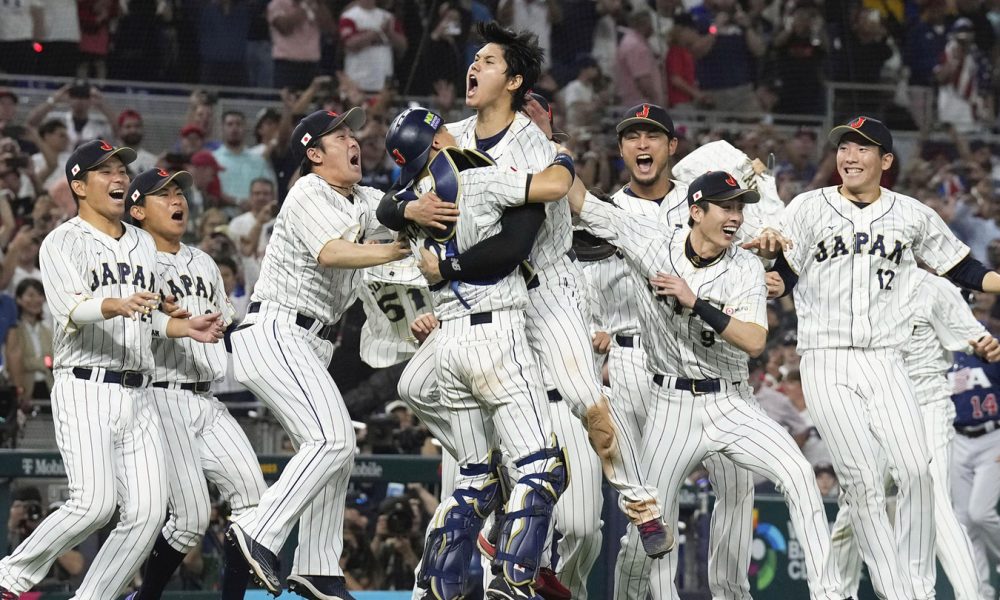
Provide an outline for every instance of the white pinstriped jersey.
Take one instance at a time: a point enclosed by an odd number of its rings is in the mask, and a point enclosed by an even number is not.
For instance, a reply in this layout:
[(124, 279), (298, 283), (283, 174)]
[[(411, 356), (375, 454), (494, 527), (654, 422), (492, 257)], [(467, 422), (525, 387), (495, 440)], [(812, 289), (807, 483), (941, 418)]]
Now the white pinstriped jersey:
[(92, 298), (126, 298), (142, 291), (158, 292), (159, 282), (155, 243), (147, 233), (129, 224), (124, 224), (124, 234), (118, 239), (106, 235), (79, 217), (75, 217), (51, 232), (44, 240), (39, 251), (39, 261), (48, 304), (54, 320), (53, 337), (54, 368), (98, 367), (119, 371), (138, 371), (151, 375), (154, 365), (150, 344), (153, 334), (152, 322), (148, 316), (135, 320), (119, 317), (79, 326), (71, 320), (72, 311), (83, 301)]
[[(492, 147), (485, 151), (500, 167), (510, 167), (533, 173), (545, 169), (556, 155), (555, 146), (533, 122), (522, 113), (518, 112), (504, 136)], [(573, 264), (564, 259), (572, 244), (572, 224), (568, 201), (564, 199), (546, 205), (546, 217), (536, 237), (531, 254), (531, 261), (536, 269), (541, 270), (563, 262)], [(476, 149), (475, 125), (477, 117), (473, 116), (446, 126), (462, 148)]]
[(383, 368), (397, 364), (413, 356), (418, 346), (409, 326), (417, 316), (433, 311), (432, 300), (424, 279), (417, 266), (417, 260), (413, 255), (398, 261), (365, 269), (363, 276), (364, 285), (361, 295), (366, 317), (361, 333), (360, 356), (365, 363), (375, 368)]
[[(193, 315), (221, 312), (227, 327), (235, 317), (235, 310), (225, 293), (221, 275), (213, 259), (199, 249), (183, 244), (176, 254), (165, 252), (157, 252), (160, 292), (163, 297), (174, 295), (179, 305)], [(155, 366), (153, 381), (184, 383), (214, 381), (225, 377), (227, 365), (225, 344), (204, 344), (186, 337), (177, 339), (153, 338), (152, 347)]]
[[(458, 252), (463, 252), (480, 241), (499, 233), (501, 226), (499, 222), (505, 208), (523, 205), (526, 197), (528, 175), (527, 171), (516, 171), (508, 167), (495, 166), (463, 170), (460, 174), (459, 218), (455, 225), (454, 238)], [(519, 270), (514, 271), (496, 283), (488, 285), (478, 285), (462, 282), (451, 282), (432, 292), (435, 316), (440, 320), (453, 319), (464, 315), (497, 310), (522, 309), (527, 306), (527, 292), (524, 279)], [(418, 196), (432, 189), (432, 177), (425, 177), (414, 187)], [(419, 239), (419, 245), (423, 247), (424, 239)]]
[[(756, 256), (733, 245), (713, 264), (698, 268), (685, 256), (685, 244), (690, 231), (685, 228), (669, 228), (652, 219), (637, 215), (630, 215), (606, 203), (590, 201), (585, 204), (579, 219), (592, 233), (617, 245), (640, 277), (649, 278), (661, 272), (682, 277), (696, 295), (736, 319), (758, 325), (766, 330), (766, 290), (763, 265)], [(720, 378), (729, 381), (746, 381), (748, 377), (747, 353), (722, 340), (707, 324), (689, 310), (679, 306), (675, 300), (656, 296), (648, 288), (636, 291), (640, 302), (640, 327), (649, 370), (654, 373), (699, 379)]]
[(941, 376), (949, 370), (953, 363), (951, 352), (958, 351), (969, 352), (969, 340), (977, 340), (987, 334), (985, 327), (978, 322), (956, 286), (946, 279), (920, 270), (915, 277), (914, 291), (910, 304), (913, 310), (911, 335), (907, 344), (904, 356), (906, 369), (911, 378), (922, 376)]
[(335, 323), (356, 298), (360, 284), (360, 270), (342, 269), (320, 266), (317, 259), (322, 249), (329, 241), (341, 239), (350, 242), (361, 242), (377, 224), (374, 213), (383, 193), (373, 188), (355, 186), (351, 201), (315, 174), (308, 174), (298, 180), (289, 192), (276, 219), (273, 232), (261, 266), (260, 275), (252, 296), (253, 301), (273, 302), (327, 324)]
[(872, 348), (903, 348), (909, 336), (910, 301), (918, 257), (939, 273), (947, 272), (969, 253), (969, 248), (956, 237), (933, 210), (913, 198), (882, 188), (880, 199), (861, 209), (841, 195), (836, 187), (828, 187), (800, 194), (786, 207), (781, 231), (795, 244), (785, 257), (800, 278), (793, 293), (798, 322), (798, 350), (845, 347)]
[[(644, 288), (643, 282), (637, 280), (635, 273), (626, 263), (624, 255), (620, 251), (600, 261), (582, 264), (594, 293), (595, 305), (595, 314), (599, 315), (601, 329), (611, 335), (635, 335), (639, 333), (639, 302), (637, 289)], [(675, 186), (661, 202), (642, 199), (627, 193), (624, 187), (611, 197), (619, 207), (629, 213), (643, 215), (652, 219), (663, 218), (669, 215), (667, 207), (672, 206), (679, 198)], [(686, 206), (685, 191), (679, 194), (680, 201)], [(601, 201), (589, 194), (587, 198), (588, 203)]]

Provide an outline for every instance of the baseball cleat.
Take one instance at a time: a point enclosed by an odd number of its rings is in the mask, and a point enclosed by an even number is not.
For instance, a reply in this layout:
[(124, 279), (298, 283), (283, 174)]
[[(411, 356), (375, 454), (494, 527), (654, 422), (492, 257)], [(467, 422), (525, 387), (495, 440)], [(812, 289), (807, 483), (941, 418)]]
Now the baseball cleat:
[(232, 523), (226, 534), (226, 538), (229, 543), (233, 544), (247, 562), (254, 577), (266, 590), (275, 596), (281, 595), (281, 585), (278, 576), (277, 558), (274, 553), (258, 543), (239, 528), (237, 524)]
[(563, 585), (551, 568), (545, 567), (540, 567), (536, 575), (535, 582), (535, 587), (537, 594), (545, 600), (571, 600), (572, 596), (571, 591)]
[(657, 518), (645, 522), (637, 526), (644, 550), (647, 555), (652, 558), (659, 558), (674, 550), (674, 538), (669, 528), (661, 519)]
[(485, 593), (486, 600), (543, 600), (530, 585), (522, 586), (513, 586), (502, 576), (496, 576), (488, 587)]
[(304, 598), (314, 600), (355, 600), (346, 587), (346, 579), (341, 576), (325, 576), (291, 575), (287, 579), (288, 589)]

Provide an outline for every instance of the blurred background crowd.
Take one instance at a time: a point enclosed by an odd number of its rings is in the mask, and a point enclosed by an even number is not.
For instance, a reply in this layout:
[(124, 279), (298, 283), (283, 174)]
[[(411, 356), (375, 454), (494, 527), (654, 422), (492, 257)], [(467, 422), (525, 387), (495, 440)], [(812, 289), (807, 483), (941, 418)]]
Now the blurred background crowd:
[[(588, 185), (612, 191), (627, 180), (613, 130), (621, 107), (648, 101), (669, 107), (679, 131), (678, 159), (703, 143), (723, 139), (769, 166), (784, 202), (804, 191), (837, 182), (826, 130), (851, 113), (883, 118), (896, 135), (897, 159), (883, 184), (932, 206), (986, 265), (1000, 268), (1000, 161), (997, 157), (997, 98), (1000, 85), (1000, 0), (238, 0), (0, 0), (0, 328), (4, 385), (0, 389), (0, 441), (9, 446), (55, 448), (46, 406), (51, 382), (51, 331), (38, 270), (38, 247), (45, 235), (76, 212), (63, 171), (73, 146), (100, 137), (137, 149), (136, 172), (155, 166), (192, 172), (190, 241), (216, 258), (236, 308), (245, 312), (278, 210), (298, 167), (287, 151), (289, 134), (300, 117), (317, 108), (367, 107), (368, 122), (359, 135), (365, 184), (388, 190), (396, 175), (383, 147), (387, 124), (399, 110), (414, 103), (429, 105), (453, 121), (470, 114), (464, 106), (467, 67), (478, 47), (471, 24), (490, 19), (536, 33), (545, 52), (545, 71), (534, 91), (551, 100), (556, 125), (578, 157), (577, 172)], [(358, 487), (348, 499), (345, 564), (354, 589), (407, 589), (421, 551), (420, 539), (437, 499), (421, 484)], [(438, 455), (441, 449), (394, 394), (401, 366), (373, 370), (359, 359), (358, 344), (364, 316), (359, 303), (338, 324), (331, 368), (354, 418), (361, 452)], [(751, 368), (761, 404), (792, 433), (815, 468), (823, 493), (835, 495), (837, 488), (826, 449), (805, 420), (791, 299), (771, 303), (768, 351)], [(261, 406), (231, 378), (217, 387), (263, 453), (288, 450), (287, 442)], [(220, 504), (202, 549), (186, 559), (176, 587), (209, 590), (216, 585), (226, 507)], [(58, 499), (30, 487), (19, 491), (9, 521), (12, 547)], [(52, 573), (53, 586), (73, 589), (98, 543), (90, 539)], [(976, 315), (1000, 332), (992, 298), (977, 298)]]

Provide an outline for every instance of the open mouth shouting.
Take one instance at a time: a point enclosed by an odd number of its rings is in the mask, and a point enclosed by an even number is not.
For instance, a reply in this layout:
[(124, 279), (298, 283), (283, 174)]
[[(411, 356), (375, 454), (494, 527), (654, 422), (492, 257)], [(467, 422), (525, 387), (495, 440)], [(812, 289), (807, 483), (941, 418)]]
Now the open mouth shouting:
[(654, 170), (654, 161), (652, 155), (647, 153), (641, 153), (636, 158), (636, 167), (639, 174), (647, 176), (653, 174)]
[(361, 165), (361, 158), (359, 153), (351, 152), (348, 157), (349, 163), (352, 168), (356, 168), (360, 169)]
[(112, 200), (116, 203), (124, 204), (124, 200), (126, 192), (125, 188), (120, 188), (116, 187), (109, 190), (109, 195)]
[(178, 222), (182, 222), (184, 218), (184, 210), (178, 209), (171, 213), (171, 220)]
[(722, 231), (727, 241), (732, 241), (736, 234), (740, 225), (730, 224), (722, 227)]
[(475, 94), (478, 88), (478, 81), (476, 75), (470, 73), (468, 77), (467, 84), (467, 99), (472, 98)]

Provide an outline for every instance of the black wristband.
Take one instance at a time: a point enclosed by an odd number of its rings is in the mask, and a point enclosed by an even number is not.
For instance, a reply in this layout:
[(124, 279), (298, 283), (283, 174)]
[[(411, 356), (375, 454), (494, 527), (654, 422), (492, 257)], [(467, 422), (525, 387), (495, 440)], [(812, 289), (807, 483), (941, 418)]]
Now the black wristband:
[(558, 153), (555, 157), (550, 165), (559, 165), (567, 169), (571, 175), (571, 179), (575, 179), (575, 172), (573, 160), (570, 156), (564, 153)]
[(722, 333), (726, 328), (730, 322), (732, 317), (727, 315), (704, 300), (699, 298), (694, 304), (692, 310), (697, 315), (707, 324), (718, 333)]
[(460, 271), (462, 270), (460, 261), (458, 256), (439, 260), (439, 271), (443, 279), (449, 281), (458, 279)]

